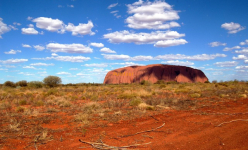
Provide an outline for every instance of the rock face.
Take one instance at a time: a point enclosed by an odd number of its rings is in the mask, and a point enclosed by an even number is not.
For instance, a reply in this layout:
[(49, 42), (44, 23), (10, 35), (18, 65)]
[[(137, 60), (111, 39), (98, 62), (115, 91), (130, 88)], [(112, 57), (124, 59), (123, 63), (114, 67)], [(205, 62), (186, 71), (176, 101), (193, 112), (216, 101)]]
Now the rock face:
[(209, 80), (201, 70), (195, 69), (189, 67), (183, 66), (166, 65), (160, 64), (152, 64), (154, 65), (140, 66), (132, 66), (116, 69), (108, 72), (104, 80), (104, 84), (110, 84), (131, 83), (138, 83), (142, 81), (143, 80), (147, 80), (153, 83), (154, 83), (159, 80), (163, 80), (167, 82), (169, 81), (186, 82), (190, 83), (197, 82), (204, 82)]

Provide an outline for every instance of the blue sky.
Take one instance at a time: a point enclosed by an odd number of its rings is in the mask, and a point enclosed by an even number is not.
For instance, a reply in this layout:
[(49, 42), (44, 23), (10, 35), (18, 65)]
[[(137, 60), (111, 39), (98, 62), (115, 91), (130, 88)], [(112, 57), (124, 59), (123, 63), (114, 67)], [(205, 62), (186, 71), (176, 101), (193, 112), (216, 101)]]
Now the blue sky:
[(215, 80), (248, 80), (248, 21), (247, 19), (248, 13), (247, 9), (248, 5), (248, 0), (210, 0), (206, 1), (200, 0), (169, 0), (165, 1), (119, 0), (55, 0), (51, 1), (37, 0), (1, 0), (0, 7), (0, 84), (8, 80), (16, 82), (21, 80), (34, 81), (42, 81), (47, 75), (53, 75), (61, 77), (63, 83), (76, 83), (89, 82), (102, 83), (107, 72), (117, 68), (133, 65), (164, 64), (179, 65), (187, 66), (200, 69), (206, 74), (210, 81)]

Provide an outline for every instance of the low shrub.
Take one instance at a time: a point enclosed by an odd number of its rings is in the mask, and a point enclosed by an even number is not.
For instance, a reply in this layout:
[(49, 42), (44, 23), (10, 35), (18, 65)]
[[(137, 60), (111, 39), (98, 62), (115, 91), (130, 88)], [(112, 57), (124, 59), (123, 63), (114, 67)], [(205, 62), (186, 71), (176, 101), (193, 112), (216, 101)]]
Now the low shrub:
[(152, 83), (151, 82), (146, 80), (143, 80), (139, 83), (142, 85), (151, 85)]
[(137, 106), (141, 103), (142, 103), (141, 99), (137, 98), (130, 101), (130, 106)]
[(10, 81), (6, 81), (4, 84), (4, 86), (9, 87), (16, 87), (16, 84), (14, 82)]
[(19, 86), (24, 87), (28, 85), (26, 84), (28, 84), (26, 80), (24, 80), (16, 82), (16, 85)]
[(43, 83), (39, 81), (30, 81), (32, 82), (28, 82), (28, 87), (33, 88), (42, 88), (43, 87)]

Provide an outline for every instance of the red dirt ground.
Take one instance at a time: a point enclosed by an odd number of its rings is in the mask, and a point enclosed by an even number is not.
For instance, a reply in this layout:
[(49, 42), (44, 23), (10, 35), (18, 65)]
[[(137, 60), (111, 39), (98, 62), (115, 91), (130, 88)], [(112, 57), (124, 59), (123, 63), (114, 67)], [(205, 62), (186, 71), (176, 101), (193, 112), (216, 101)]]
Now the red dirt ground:
[[(54, 120), (47, 124), (43, 124), (42, 127), (44, 128), (56, 130), (56, 132), (49, 132), (49, 136), (53, 136), (52, 140), (48, 141), (43, 144), (37, 144), (36, 148), (30, 137), (22, 137), (21, 135), (15, 139), (13, 138), (9, 138), (4, 141), (2, 149), (15, 149), (60, 150), (73, 150), (80, 149), (89, 150), (94, 149), (91, 145), (79, 142), (79, 140), (90, 142), (100, 142), (100, 138), (103, 143), (112, 146), (127, 146), (137, 144), (142, 144), (151, 142), (150, 144), (142, 145), (135, 147), (131, 147), (126, 149), (155, 150), (187, 150), (215, 150), (219, 149), (224, 150), (248, 150), (248, 99), (241, 99), (236, 101), (222, 102), (210, 107), (202, 107), (201, 109), (184, 111), (176, 110), (150, 111), (149, 114), (141, 118), (127, 121), (120, 121), (115, 123), (99, 122), (92, 126), (87, 127), (85, 134), (79, 131), (79, 127), (75, 127), (75, 123), (71, 122), (71, 118), (61, 115), (62, 119)], [(150, 130), (159, 127), (164, 124), (164, 126), (151, 132), (145, 132), (135, 135), (131, 135), (138, 132)], [(122, 137), (129, 134), (131, 136)]]

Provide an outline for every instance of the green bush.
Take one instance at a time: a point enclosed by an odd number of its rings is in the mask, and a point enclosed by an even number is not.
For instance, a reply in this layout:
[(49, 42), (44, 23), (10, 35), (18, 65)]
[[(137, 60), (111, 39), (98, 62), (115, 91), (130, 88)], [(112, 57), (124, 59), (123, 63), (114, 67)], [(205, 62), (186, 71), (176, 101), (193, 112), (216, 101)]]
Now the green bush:
[(209, 81), (205, 81), (204, 83), (211, 83)]
[(50, 87), (54, 87), (62, 83), (62, 82), (61, 78), (60, 78), (56, 76), (47, 76), (47, 77), (43, 79), (44, 84), (48, 85)]
[(32, 81), (28, 83), (28, 87), (33, 88), (42, 88), (43, 87), (43, 83), (39, 81)]
[(159, 80), (154, 83), (156, 84), (165, 84), (165, 81), (163, 80)]
[(143, 80), (139, 83), (142, 85), (151, 85), (152, 83), (151, 82), (146, 80)]
[(141, 99), (134, 99), (130, 101), (130, 106), (137, 106), (141, 103), (142, 103)]
[(26, 80), (24, 80), (16, 82), (16, 85), (19, 86), (24, 87), (28, 85), (26, 84), (28, 84)]
[(11, 87), (16, 87), (15, 83), (11, 81), (6, 81), (4, 84), (4, 86)]

